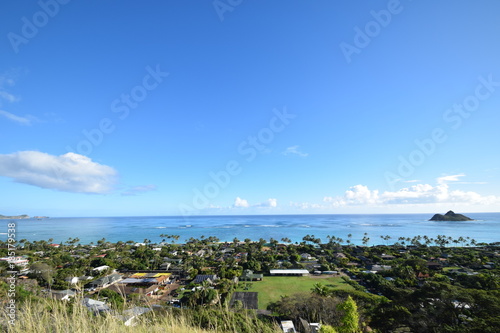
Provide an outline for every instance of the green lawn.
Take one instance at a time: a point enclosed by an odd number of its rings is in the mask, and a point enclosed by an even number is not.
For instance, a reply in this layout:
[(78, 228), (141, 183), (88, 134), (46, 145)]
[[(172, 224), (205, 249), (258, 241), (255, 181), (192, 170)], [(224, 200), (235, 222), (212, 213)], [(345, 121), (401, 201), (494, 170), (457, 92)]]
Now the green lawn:
[(263, 281), (256, 281), (252, 282), (252, 286), (247, 290), (243, 289), (245, 282), (240, 282), (240, 286), (236, 291), (241, 291), (258, 292), (258, 305), (259, 309), (266, 309), (267, 305), (271, 302), (279, 300), (281, 296), (285, 296), (302, 292), (310, 292), (316, 282), (327, 286), (347, 290), (353, 290), (353, 287), (344, 282), (340, 277), (319, 278), (304, 276), (306, 277), (282, 276), (264, 276)]
[(443, 270), (445, 272), (449, 272), (447, 271), (455, 269), (459, 269), (462, 267), (455, 266), (452, 266), (448, 267), (444, 267)]

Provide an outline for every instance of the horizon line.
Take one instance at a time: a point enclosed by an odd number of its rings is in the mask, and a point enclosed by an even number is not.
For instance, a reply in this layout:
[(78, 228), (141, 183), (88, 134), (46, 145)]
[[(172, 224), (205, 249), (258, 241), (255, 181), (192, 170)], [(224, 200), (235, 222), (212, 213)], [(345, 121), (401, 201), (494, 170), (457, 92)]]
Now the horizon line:
[[(183, 215), (118, 215), (96, 216), (48, 216), (45, 218), (107, 218), (130, 217), (146, 217), (150, 218), (155, 217), (183, 218), (198, 217), (238, 217), (261, 216), (321, 216), (344, 215), (413, 215), (440, 214), (440, 213), (431, 212), (429, 213), (325, 213), (317, 214), (313, 213), (295, 214), (226, 214), (218, 214), (211, 215), (195, 214), (187, 216)], [(499, 214), (500, 212), (485, 211), (483, 212), (462, 212), (459, 214)], [(32, 219), (35, 217), (33, 215), (26, 219)], [(18, 215), (11, 215), (14, 216), (21, 216), (22, 214)]]

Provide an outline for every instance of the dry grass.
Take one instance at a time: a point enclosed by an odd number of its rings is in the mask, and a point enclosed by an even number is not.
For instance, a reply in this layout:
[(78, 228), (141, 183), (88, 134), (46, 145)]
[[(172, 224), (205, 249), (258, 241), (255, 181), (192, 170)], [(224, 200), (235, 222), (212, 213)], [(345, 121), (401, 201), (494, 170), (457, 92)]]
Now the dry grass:
[(134, 326), (125, 326), (122, 320), (112, 315), (96, 316), (94, 315), (84, 307), (77, 304), (72, 307), (72, 311), (68, 313), (67, 309), (67, 305), (59, 301), (49, 300), (44, 300), (40, 302), (23, 304), (22, 308), (17, 310), (17, 317), (14, 327), (5, 323), (5, 318), (2, 318), (2, 328), (8, 327), (8, 332), (23, 333), (29, 332), (80, 333), (94, 332), (111, 333), (133, 332), (138, 333), (172, 332), (179, 333), (208, 333), (217, 331), (209, 331), (194, 327), (188, 324), (186, 319), (181, 316), (175, 318), (172, 314), (166, 313), (160, 317), (153, 314), (152, 313), (137, 317)]
[[(2, 311), (0, 318), (0, 331), (6, 331), (16, 333), (39, 332), (70, 333), (124, 333), (128, 332), (141, 333), (214, 333), (236, 332), (240, 331), (232, 321), (234, 317), (230, 313), (222, 314), (224, 325), (214, 319), (210, 330), (200, 329), (199, 325), (179, 312), (176, 314), (166, 311), (159, 313), (152, 311), (136, 318), (133, 326), (125, 326), (123, 320), (111, 315), (94, 315), (83, 306), (76, 302), (71, 307), (71, 311), (68, 311), (68, 303), (49, 299), (44, 299), (37, 302), (27, 302), (18, 308), (15, 325), (9, 325), (6, 313)], [(255, 326), (255, 322), (252, 322), (251, 318), (247, 318), (244, 331), (251, 332), (259, 332), (263, 331), (260, 325)], [(211, 315), (207, 311), (204, 315)], [(275, 332), (272, 328), (268, 331)]]

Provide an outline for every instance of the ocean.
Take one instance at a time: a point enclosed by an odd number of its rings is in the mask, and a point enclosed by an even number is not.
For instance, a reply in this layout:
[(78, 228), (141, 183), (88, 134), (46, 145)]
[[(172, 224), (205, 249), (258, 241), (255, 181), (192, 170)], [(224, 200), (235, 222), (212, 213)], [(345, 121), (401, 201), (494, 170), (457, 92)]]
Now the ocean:
[[(268, 241), (272, 238), (281, 241), (285, 236), (294, 242), (300, 242), (305, 235), (312, 235), (324, 242), (328, 242), (327, 235), (351, 240), (351, 244), (362, 244), (362, 240), (365, 235), (370, 238), (368, 245), (385, 244), (392, 244), (400, 237), (428, 236), (435, 238), (438, 234), (454, 238), (469, 237), (479, 242), (500, 242), (500, 213), (463, 213), (476, 220), (465, 222), (438, 222), (428, 221), (433, 214), (347, 215), (300, 215), (204, 216), (176, 217), (93, 217), (33, 219), (19, 220), (0, 220), (0, 240), (7, 241), (8, 223), (16, 223), (16, 240), (25, 239), (31, 241), (52, 239), (54, 243), (66, 242), (70, 238), (78, 238), (82, 244), (94, 243), (103, 238), (110, 242), (125, 241), (143, 242), (146, 238), (154, 243), (160, 243), (164, 238), (161, 234), (180, 236), (176, 243), (183, 243), (192, 237), (196, 238), (214, 236), (223, 241), (232, 241), (235, 237), (242, 241), (247, 238), (256, 241), (262, 238)], [(390, 240), (384, 241), (380, 236), (391, 236)]]

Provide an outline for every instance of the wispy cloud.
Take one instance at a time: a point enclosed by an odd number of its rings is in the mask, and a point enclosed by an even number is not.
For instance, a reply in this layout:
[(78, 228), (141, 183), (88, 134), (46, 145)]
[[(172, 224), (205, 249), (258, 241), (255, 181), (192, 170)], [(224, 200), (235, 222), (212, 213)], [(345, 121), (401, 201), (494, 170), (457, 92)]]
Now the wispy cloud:
[(18, 116), (6, 111), (2, 110), (0, 110), (0, 116), (2, 116), (10, 120), (22, 125), (30, 125), (34, 122), (39, 120), (35, 117), (30, 115), (23, 116), (25, 117)]
[(35, 186), (47, 189), (53, 189), (66, 192), (103, 194), (108, 193), (113, 190), (116, 180), (117, 172), (111, 167), (94, 162), (88, 157), (74, 153), (67, 153), (63, 155), (56, 156), (36, 151), (23, 151), (10, 154), (0, 154), (0, 176), (11, 178), (16, 182)]
[(15, 78), (17, 75), (14, 70), (13, 72), (12, 70), (5, 73), (1, 74), (0, 75), (0, 91), (4, 91), (6, 87), (10, 87), (14, 85), (15, 85)]
[[(5, 101), (9, 104), (20, 101), (20, 98), (6, 90), (15, 84), (15, 79), (19, 74), (19, 70), (12, 70), (6, 73), (0, 74), (0, 107), (3, 107)], [(21, 125), (30, 125), (34, 122), (39, 120), (36, 117), (29, 115), (20, 116), (4, 110), (0, 110), (0, 116)]]
[(286, 150), (282, 152), (283, 155), (288, 156), (293, 156), (306, 157), (310, 154), (306, 153), (305, 153), (299, 150), (299, 146), (297, 145), (293, 146), (291, 146), (285, 149)]
[(465, 176), (465, 174), (455, 174), (457, 175), (452, 175), (444, 176), (437, 178), (437, 183), (440, 184), (444, 184), (450, 182), (457, 182), (461, 179), (460, 178)]
[(15, 83), (15, 79), (18, 75), (17, 71), (13, 70), (7, 72), (6, 73), (0, 74), (0, 105), (2, 105), (2, 102), (5, 101), (11, 103), (19, 101), (19, 98), (7, 91), (8, 87), (12, 87)]
[(314, 210), (324, 208), (322, 205), (316, 203), (302, 202), (290, 202), (289, 205), (290, 207), (297, 208), (301, 210), (309, 210), (313, 209)]
[(145, 185), (135, 186), (128, 189), (122, 192), (121, 195), (126, 196), (134, 196), (148, 192), (157, 190), (157, 186), (152, 184), (148, 185)]
[(455, 174), (457, 175), (452, 175), (440, 177), (437, 179), (437, 183), (440, 184), (445, 184), (451, 182), (455, 184), (465, 184), (482, 185), (487, 184), (487, 182), (479, 181), (473, 181), (475, 182), (467, 181), (461, 181), (460, 178), (467, 176), (464, 174)]
[(0, 98), (7, 101), (7, 102), (12, 103), (16, 102), (20, 100), (20, 98), (15, 96), (11, 94), (6, 91), (2, 90), (0, 90)]

